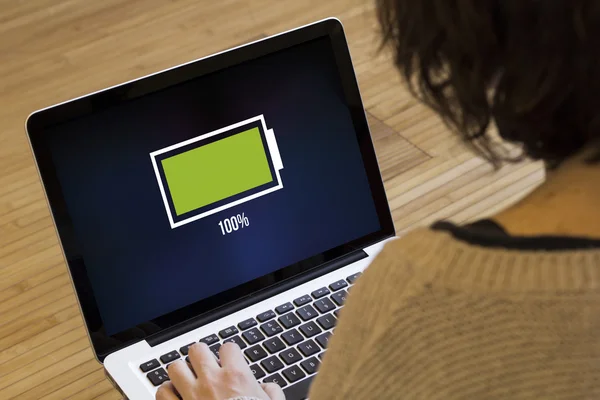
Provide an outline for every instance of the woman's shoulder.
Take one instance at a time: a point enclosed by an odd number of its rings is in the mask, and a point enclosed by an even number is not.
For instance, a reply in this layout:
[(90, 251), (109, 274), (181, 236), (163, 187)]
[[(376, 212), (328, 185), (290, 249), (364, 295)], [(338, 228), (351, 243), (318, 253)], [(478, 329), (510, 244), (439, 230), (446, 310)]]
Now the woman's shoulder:
[(449, 289), (502, 293), (512, 293), (519, 296), (525, 293), (539, 292), (554, 293), (561, 291), (566, 292), (591, 289), (600, 287), (600, 248), (584, 243), (579, 248), (569, 241), (564, 248), (556, 247), (556, 238), (515, 238), (488, 231), (484, 234), (476, 230), (440, 229), (420, 228), (387, 243), (379, 255), (379, 260), (373, 263), (373, 270), (384, 276), (384, 270), (389, 269), (394, 273), (409, 273), (418, 281)]
[(445, 266), (445, 262), (456, 250), (452, 237), (444, 233), (428, 229), (420, 228), (395, 239), (388, 241), (368, 268), (361, 280), (368, 281), (368, 285), (384, 290), (393, 286), (395, 290), (406, 289), (411, 286), (418, 287), (433, 280)]
[(378, 257), (386, 262), (420, 270), (427, 269), (437, 269), (456, 253), (460, 253), (470, 250), (463, 246), (447, 232), (438, 231), (427, 228), (419, 228), (387, 242), (384, 246)]

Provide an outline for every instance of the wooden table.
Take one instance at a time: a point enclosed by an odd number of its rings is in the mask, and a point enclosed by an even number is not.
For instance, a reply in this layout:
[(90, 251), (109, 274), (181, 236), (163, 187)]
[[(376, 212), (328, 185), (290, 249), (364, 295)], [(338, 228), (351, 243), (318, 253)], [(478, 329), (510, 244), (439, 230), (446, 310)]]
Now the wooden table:
[(461, 222), (480, 217), (484, 211), (492, 212), (517, 199), (540, 182), (544, 174), (539, 165), (527, 163), (506, 167), (495, 173), (485, 162), (469, 153), (432, 113), (414, 101), (403, 87), (387, 53), (377, 54), (379, 41), (372, 0), (170, 0), (0, 0), (0, 277), (0, 399), (39, 399), (118, 399), (119, 395), (105, 378), (101, 367), (94, 359), (82, 322), (24, 132), (24, 122), (28, 114), (36, 109), (207, 55), (220, 50), (330, 16), (337, 16), (345, 25), (364, 101), (367, 108), (383, 176), (398, 233), (446, 217)]

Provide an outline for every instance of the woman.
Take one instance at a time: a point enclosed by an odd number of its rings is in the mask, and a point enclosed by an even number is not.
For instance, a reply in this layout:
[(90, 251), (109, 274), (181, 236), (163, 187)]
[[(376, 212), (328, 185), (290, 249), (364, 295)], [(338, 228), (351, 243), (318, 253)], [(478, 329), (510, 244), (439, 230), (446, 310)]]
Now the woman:
[[(548, 180), (525, 200), (488, 220), (462, 227), (439, 222), (430, 229), (417, 230), (389, 244), (353, 288), (324, 362), (311, 389), (310, 400), (354, 398), (450, 399), (600, 399), (600, 164), (600, 66), (600, 2), (592, 0), (377, 0), (384, 41), (393, 46), (397, 66), (415, 94), (436, 111), (482, 155), (497, 165), (507, 160), (488, 137), (488, 126), (495, 122), (503, 139), (521, 145), (526, 156), (546, 162)], [(222, 369), (205, 346), (198, 345), (189, 351), (197, 376), (181, 361), (168, 369), (173, 381), (158, 391), (157, 399), (174, 399), (173, 384), (185, 399), (220, 399), (247, 397), (264, 400), (285, 398), (277, 386), (259, 386), (250, 373), (239, 349), (231, 343), (222, 347)]]

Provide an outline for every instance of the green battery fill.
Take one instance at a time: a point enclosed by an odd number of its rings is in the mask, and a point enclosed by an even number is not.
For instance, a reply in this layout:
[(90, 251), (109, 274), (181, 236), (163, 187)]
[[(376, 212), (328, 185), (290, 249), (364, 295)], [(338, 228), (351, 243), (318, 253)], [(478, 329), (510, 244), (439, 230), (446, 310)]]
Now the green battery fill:
[(253, 128), (167, 158), (161, 161), (165, 177), (175, 210), (178, 216), (228, 198), (273, 181), (265, 148), (258, 128)]

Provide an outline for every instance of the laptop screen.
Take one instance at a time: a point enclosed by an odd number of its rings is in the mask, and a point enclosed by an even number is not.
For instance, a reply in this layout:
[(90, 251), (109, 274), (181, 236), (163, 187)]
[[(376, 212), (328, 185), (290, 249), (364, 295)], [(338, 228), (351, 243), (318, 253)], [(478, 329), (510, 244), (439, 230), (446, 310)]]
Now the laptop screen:
[(73, 277), (88, 283), (98, 310), (104, 333), (110, 336), (194, 304), (382, 229), (330, 39), (322, 37), (160, 90), (51, 127), (43, 133), (72, 230), (72, 239), (65, 249), (70, 262), (84, 265), (85, 277)]

